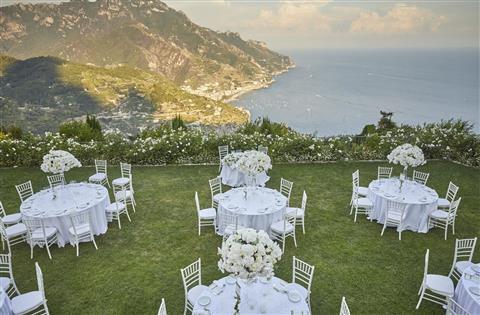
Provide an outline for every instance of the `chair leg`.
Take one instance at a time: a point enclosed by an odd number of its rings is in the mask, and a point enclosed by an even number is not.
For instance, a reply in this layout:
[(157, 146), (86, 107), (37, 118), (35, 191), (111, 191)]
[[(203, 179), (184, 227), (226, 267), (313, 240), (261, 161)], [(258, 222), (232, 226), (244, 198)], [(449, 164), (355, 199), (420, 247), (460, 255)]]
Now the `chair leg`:
[(420, 290), (421, 294), (419, 298), (419, 300), (416, 306), (416, 309), (418, 309), (421, 304), (421, 303), (423, 299), (424, 292), (425, 292), (423, 288), (423, 284), (421, 288), (420, 287), (421, 291)]
[(49, 258), (52, 259), (52, 258), (49, 247), (48, 243), (46, 241), (46, 244), (45, 244)]
[(117, 217), (119, 229), (121, 229), (120, 215), (118, 213)]
[(286, 240), (285, 239), (285, 234), (282, 239), (282, 250), (283, 254), (285, 251), (285, 244)]
[(401, 236), (402, 232), (401, 230), (399, 233), (399, 240), (401, 240)]
[(302, 218), (302, 226), (303, 234), (305, 234), (305, 227), (304, 222), (304, 218)]
[(97, 245), (94, 237), (92, 233), (91, 235), (92, 241), (94, 245), (94, 246), (96, 249), (97, 250), (98, 250), (98, 246)]
[(33, 247), (34, 246), (30, 245), (31, 249), (31, 259), (33, 259)]
[(349, 215), (352, 215), (353, 211), (353, 206), (354, 208), (353, 201), (351, 204), (350, 211)]
[(386, 228), (386, 220), (385, 222), (382, 229), (381, 235), (382, 237)]
[(296, 237), (296, 233), (294, 232), (293, 236), (294, 242), (295, 247), (297, 247)]
[(448, 226), (448, 222), (445, 227), (444, 240), (447, 240)]
[(78, 258), (79, 255), (79, 242), (77, 238), (76, 243), (76, 254)]
[(455, 235), (455, 221), (453, 221), (452, 228), (452, 234)]
[(357, 212), (358, 208), (355, 208), (355, 211), (354, 222), (356, 222), (357, 216)]
[(5, 242), (2, 236), (1, 240), (2, 238), (2, 248), (4, 252), (5, 249)]

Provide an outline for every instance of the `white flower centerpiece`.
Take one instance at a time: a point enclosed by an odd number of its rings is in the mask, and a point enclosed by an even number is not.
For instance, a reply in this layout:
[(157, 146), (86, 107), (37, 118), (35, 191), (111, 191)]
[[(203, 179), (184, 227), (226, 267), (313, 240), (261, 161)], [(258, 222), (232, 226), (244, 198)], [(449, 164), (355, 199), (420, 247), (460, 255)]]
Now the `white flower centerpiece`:
[(271, 240), (266, 232), (248, 228), (238, 230), (237, 232), (229, 236), (227, 240), (223, 243), (222, 247), (218, 252), (221, 257), (218, 263), (219, 269), (223, 272), (228, 272), (237, 278), (236, 297), (236, 302), (235, 309), (238, 314), (239, 311), (240, 297), (240, 288), (239, 279), (243, 279), (247, 284), (255, 280), (259, 277), (265, 277), (269, 280), (274, 274), (274, 264), (279, 261), (283, 253), (277, 243)]
[(229, 154), (223, 159), (223, 163), (228, 166), (239, 170), (245, 175), (246, 181), (246, 186), (256, 186), (256, 176), (262, 172), (266, 172), (272, 168), (271, 160), (269, 156), (265, 153), (254, 150), (244, 151), (246, 152), (237, 153), (233, 153)]
[(402, 165), (405, 168), (400, 176), (401, 185), (400, 190), (403, 183), (403, 181), (407, 179), (408, 167), (416, 167), (422, 165), (426, 163), (422, 150), (417, 146), (406, 143), (395, 148), (387, 157), (390, 163)]
[[(50, 150), (50, 152), (43, 157), (43, 161), (41, 165), (41, 170), (46, 173), (58, 174), (62, 174), (68, 171), (73, 168), (82, 166), (80, 162), (70, 153), (66, 151), (60, 150)], [(54, 199), (56, 196), (55, 191), (54, 188), (52, 191)]]

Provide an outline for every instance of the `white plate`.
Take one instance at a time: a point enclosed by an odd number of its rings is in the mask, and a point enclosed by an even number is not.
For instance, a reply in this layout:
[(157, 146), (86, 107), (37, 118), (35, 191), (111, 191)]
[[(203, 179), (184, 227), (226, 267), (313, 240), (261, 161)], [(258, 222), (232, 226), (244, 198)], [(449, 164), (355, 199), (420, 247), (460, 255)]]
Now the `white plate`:
[(227, 277), (225, 281), (226, 281), (227, 284), (234, 284), (236, 283), (236, 279), (232, 277)]
[(301, 299), (301, 295), (296, 291), (289, 291), (288, 294), (288, 299), (292, 302), (296, 303), (300, 301)]
[(210, 304), (211, 300), (210, 297), (206, 296), (201, 296), (198, 300), (198, 304), (202, 306), (206, 306)]
[(479, 296), (480, 296), (480, 287), (474, 286), (475, 287), (470, 287), (469, 290), (472, 294)]

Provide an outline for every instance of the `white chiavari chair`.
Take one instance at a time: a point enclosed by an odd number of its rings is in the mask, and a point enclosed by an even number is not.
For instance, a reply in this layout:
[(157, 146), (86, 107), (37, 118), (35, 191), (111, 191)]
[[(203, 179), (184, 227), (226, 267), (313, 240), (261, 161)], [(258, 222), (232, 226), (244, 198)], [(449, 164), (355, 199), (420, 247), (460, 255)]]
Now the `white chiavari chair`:
[(6, 226), (13, 225), (21, 222), (21, 215), (20, 213), (6, 214), (4, 207), (1, 201), (0, 202), (0, 219)]
[(416, 309), (418, 309), (422, 301), (423, 300), (427, 300), (441, 305), (446, 306), (448, 298), (452, 298), (454, 295), (454, 286), (453, 282), (449, 277), (441, 275), (433, 274), (428, 274), (429, 250), (427, 248), (425, 256), (425, 262), (424, 273), (422, 283), (418, 293), (420, 295), (419, 300), (417, 304)]
[[(358, 189), (354, 188), (353, 191), (353, 199), (350, 211), (350, 215), (351, 215), (355, 209), (354, 222), (356, 222), (357, 216), (359, 214), (364, 214), (370, 216), (373, 208), (373, 203), (367, 198), (360, 198), (358, 193)], [(369, 219), (372, 220), (372, 218)]]
[(0, 254), (0, 285), (4, 291), (8, 296), (11, 300), (15, 296), (21, 295), (17, 287), (14, 279), (13, 274), (11, 259), (11, 255), (10, 250), (8, 254)]
[(461, 196), (460, 198), (452, 202), (449, 208), (448, 212), (443, 210), (438, 209), (434, 211), (429, 214), (429, 227), (437, 227), (441, 228), (445, 230), (444, 237), (445, 241), (447, 239), (448, 227), (452, 225), (452, 230), (453, 236), (455, 233), (455, 222), (459, 205), (461, 201)]
[(206, 289), (208, 289), (208, 287), (201, 284), (201, 259), (199, 259), (185, 268), (181, 269), (181, 273), (185, 292), (185, 302), (184, 315), (188, 313), (186, 311), (193, 312), (193, 308), (196, 301), (202, 292)]
[(218, 230), (223, 230), (223, 241), (224, 241), (231, 235), (237, 232), (237, 230), (241, 229), (245, 228), (244, 227), (238, 224), (238, 215), (235, 214), (223, 213), (220, 216), (219, 214)]
[(95, 241), (91, 225), (90, 211), (83, 211), (81, 212), (75, 212), (70, 214), (70, 220), (71, 226), (68, 231), (74, 238), (76, 248), (76, 252), (77, 258), (79, 255), (79, 243), (86, 241), (92, 241), (94, 245), (95, 249), (99, 250)]
[(360, 186), (359, 170), (357, 170), (353, 173), (352, 174), (352, 195), (350, 203), (351, 206), (352, 204), (354, 195), (353, 194), (353, 190), (356, 190), (357, 191), (359, 196), (362, 197), (366, 197), (368, 194), (368, 189), (369, 188)]
[(198, 224), (198, 235), (201, 235), (201, 227), (206, 226), (211, 226), (216, 227), (216, 212), (215, 208), (211, 208), (201, 209), (198, 194), (198, 192), (195, 192), (195, 200), (197, 212)]
[(393, 167), (385, 167), (379, 166), (377, 172), (377, 179), (386, 179), (390, 178), (393, 170)]
[(296, 236), (296, 213), (292, 212), (289, 214), (285, 212), (283, 215), (283, 220), (275, 222), (270, 226), (271, 236), (272, 240), (280, 241), (282, 244), (282, 252), (286, 251), (285, 250), (286, 237), (293, 237), (295, 247), (297, 247)]
[(416, 182), (421, 184), (422, 185), (426, 185), (427, 182), (430, 174), (429, 173), (421, 172), (414, 170), (413, 173), (413, 177), (412, 179)]
[(132, 176), (132, 169), (131, 164), (120, 162), (121, 177), (117, 178), (112, 181), (112, 184), (120, 186), (125, 186), (129, 184)]
[(32, 185), (31, 181), (27, 181), (27, 182), (17, 185), (15, 185), (17, 192), (22, 203), (28, 198), (32, 196), (34, 194)]
[(281, 178), (280, 187), (280, 193), (286, 197), (287, 199), (287, 207), (288, 207), (293, 186), (293, 182), (285, 179), (283, 178)]
[(209, 180), (209, 184), (211, 193), (212, 207), (216, 209), (218, 208), (218, 199), (222, 193), (222, 184), (221, 179), (220, 177), (216, 177), (216, 178)]
[(310, 309), (310, 302), (311, 288), (313, 280), (314, 271), (315, 267), (293, 256), (292, 281), (293, 282), (289, 286), (298, 291), (306, 301)]
[(405, 204), (391, 200), (387, 200), (387, 206), (385, 219), (381, 234), (383, 237), (384, 232), (387, 227), (397, 227), (399, 235), (399, 240), (401, 240), (403, 217), (404, 219)]
[(134, 212), (136, 212), (136, 208), (135, 205), (136, 205), (133, 188), (132, 183), (133, 185), (133, 179), (132, 177), (128, 184), (124, 185), (112, 184), (114, 194), (118, 200), (124, 201), (124, 203), (126, 207), (131, 206)]
[(221, 170), (223, 163), (223, 158), (227, 155), (229, 154), (229, 146), (227, 145), (221, 145), (223, 146), (218, 146), (219, 158), (219, 171)]
[(263, 145), (258, 145), (257, 147), (257, 151), (261, 152), (268, 155), (268, 147), (262, 146)]
[(56, 244), (58, 240), (57, 234), (58, 230), (54, 227), (45, 226), (44, 221), (39, 218), (31, 218), (23, 217), (22, 221), (23, 221), (27, 229), (27, 243), (29, 243), (31, 250), (31, 259), (33, 259), (33, 250), (36, 245), (40, 247), (45, 246), (47, 252), (50, 259), (52, 259), (50, 248), (53, 244)]
[(454, 258), (451, 269), (448, 276), (450, 278), (454, 278), (458, 281), (461, 277), (465, 269), (473, 265), (472, 259), (474, 253), (477, 240), (477, 237), (473, 238), (467, 239), (456, 239)]
[(287, 214), (292, 215), (296, 215), (296, 223), (297, 225), (301, 225), (302, 227), (303, 234), (305, 234), (305, 219), (307, 200), (307, 195), (305, 191), (303, 191), (301, 206), (300, 208), (291, 207), (287, 207), (286, 210)]
[(164, 299), (162, 298), (161, 302), (157, 315), (167, 315), (166, 304)]
[(474, 315), (476, 314), (472, 314), (466, 310), (458, 303), (452, 298), (448, 298), (446, 310), (446, 315)]
[(35, 264), (37, 280), (38, 290), (25, 293), (15, 297), (11, 300), (13, 313), (15, 315), (25, 314), (40, 315), (49, 315), (49, 311), (47, 305), (47, 300), (45, 296), (44, 284), (43, 279), (43, 275), (41, 270), (37, 262)]
[(351, 314), (347, 303), (345, 297), (342, 297), (341, 306), (339, 315), (349, 315)]
[(21, 243), (26, 241), (27, 233), (27, 229), (24, 223), (19, 223), (6, 227), (5, 226), (2, 220), (0, 220), (0, 232), (2, 240), (2, 246), (4, 250), (6, 241), (9, 251), (11, 246)]
[(107, 170), (107, 161), (105, 160), (95, 160), (95, 165), (96, 173), (90, 176), (88, 180), (90, 183), (104, 185), (108, 185), (109, 188), (110, 186)]
[[(111, 203), (105, 208), (107, 219), (112, 220), (117, 220), (119, 229), (121, 229), (121, 215), (125, 213), (130, 223), (131, 221), (126, 203), (126, 193), (125, 186), (121, 186), (122, 188), (121, 190), (114, 192), (115, 202)], [(113, 184), (114, 189), (115, 188), (116, 184)]]
[(64, 186), (66, 183), (65, 179), (64, 174), (55, 174), (53, 175), (47, 176), (48, 181), (51, 189), (52, 188), (59, 186)]
[(451, 182), (450, 181), (448, 188), (445, 198), (439, 198), (437, 202), (438, 206), (438, 208), (449, 208), (452, 201), (453, 202), (454, 201), (459, 189), (459, 187), (458, 186)]

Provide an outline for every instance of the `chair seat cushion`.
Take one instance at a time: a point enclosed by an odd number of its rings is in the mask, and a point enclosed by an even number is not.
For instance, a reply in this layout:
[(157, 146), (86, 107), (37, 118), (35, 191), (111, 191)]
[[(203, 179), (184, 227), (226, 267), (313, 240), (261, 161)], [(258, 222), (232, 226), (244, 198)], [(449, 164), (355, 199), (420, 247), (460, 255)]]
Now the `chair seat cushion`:
[(448, 212), (441, 210), (436, 210), (429, 214), (430, 217), (437, 219), (444, 219), (448, 218), (449, 215)]
[(43, 229), (39, 228), (35, 229), (32, 234), (31, 237), (32, 239), (37, 240), (42, 240), (46, 237), (47, 239), (53, 236), (57, 233), (57, 229), (54, 227), (45, 227), (45, 234), (44, 236)]
[(201, 219), (212, 219), (216, 218), (216, 212), (215, 208), (207, 208), (199, 211), (199, 215)]
[(302, 299), (307, 299), (308, 297), (308, 290), (304, 287), (301, 285), (297, 283), (289, 283), (287, 286), (288, 290), (295, 290), (304, 298)]
[(9, 238), (24, 234), (27, 232), (26, 227), (23, 223), (19, 223), (8, 227), (5, 229), (7, 237)]
[(11, 300), (12, 306), (12, 310), (14, 314), (22, 314), (30, 310), (32, 310), (43, 304), (43, 300), (42, 295), (40, 291), (32, 291), (15, 297)]
[(283, 220), (273, 223), (270, 227), (272, 231), (282, 234), (285, 232), (286, 233), (292, 232), (294, 230), (294, 226), (288, 222), (287, 221), (285, 225)]
[(0, 277), (0, 287), (6, 292), (11, 283), (11, 279), (7, 277)]
[(443, 198), (439, 198), (437, 201), (438, 207), (442, 208), (446, 208), (450, 207), (450, 201), (446, 200), (448, 199)]
[(90, 182), (99, 182), (104, 181), (107, 177), (108, 176), (104, 173), (97, 173), (95, 174), (90, 176), (89, 179)]
[[(76, 225), (75, 227), (75, 231), (73, 226), (69, 228), (69, 232), (73, 235), (77, 234), (78, 235), (89, 234), (90, 232), (90, 225), (87, 223), (83, 223), (85, 224)], [(75, 232), (76, 230), (76, 234)]]
[(366, 207), (373, 207), (373, 203), (367, 198), (358, 198), (358, 200), (354, 200), (354, 204), (359, 207), (365, 208)]
[(457, 261), (455, 265), (455, 269), (461, 274), (463, 274), (465, 270), (466, 269), (473, 265), (473, 262), (469, 261)]
[(125, 192), (121, 191), (117, 191), (115, 194), (117, 200), (123, 200), (125, 194), (126, 198), (127, 199), (131, 199), (132, 194), (130, 190), (125, 190)]
[(431, 274), (427, 274), (426, 279), (426, 284), (427, 288), (433, 291), (435, 291), (443, 295), (453, 297), (454, 293), (454, 285), (452, 280), (446, 276), (440, 275)]
[(208, 289), (208, 287), (203, 285), (197, 285), (189, 290), (187, 294), (188, 300), (193, 304), (195, 304), (197, 299), (201, 295), (203, 291)]
[(15, 224), (20, 222), (22, 217), (20, 213), (13, 213), (15, 214), (10, 214), (5, 216), (2, 218), (0, 219), (2, 220), (4, 224), (8, 225)]
[(367, 196), (368, 194), (368, 188), (359, 186), (358, 189), (358, 194), (361, 196)]
[(296, 211), (296, 218), (303, 218), (304, 214), (304, 210), (301, 208), (287, 207), (286, 210), (286, 214), (290, 216), (294, 216), (293, 215)]
[(130, 183), (130, 179), (125, 177), (121, 177), (121, 178), (114, 179), (112, 182), (113, 185), (123, 186), (128, 184)]
[(110, 204), (105, 208), (106, 213), (107, 212), (119, 212), (125, 209), (125, 205), (123, 203), (119, 202), (115, 202)]

